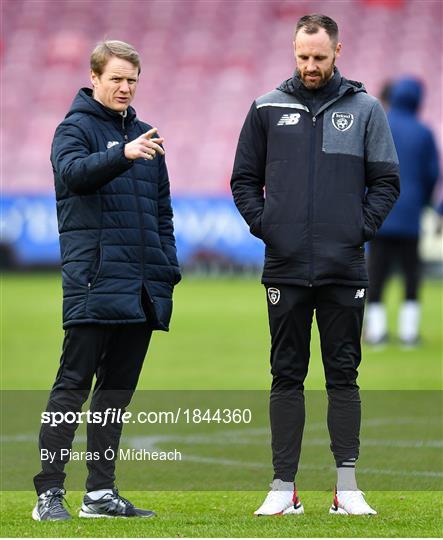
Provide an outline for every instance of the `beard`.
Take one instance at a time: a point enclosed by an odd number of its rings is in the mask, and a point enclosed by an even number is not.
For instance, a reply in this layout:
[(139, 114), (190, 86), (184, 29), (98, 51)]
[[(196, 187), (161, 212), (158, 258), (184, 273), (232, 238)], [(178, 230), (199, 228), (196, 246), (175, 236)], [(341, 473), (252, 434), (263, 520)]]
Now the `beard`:
[[(305, 87), (310, 90), (314, 90), (319, 89), (326, 85), (332, 77), (334, 71), (335, 63), (335, 56), (331, 65), (331, 66), (323, 72), (319, 71), (315, 71), (311, 72), (304, 71), (303, 73), (296, 67), (296, 72)], [(316, 80), (309, 80), (307, 76), (317, 76)]]

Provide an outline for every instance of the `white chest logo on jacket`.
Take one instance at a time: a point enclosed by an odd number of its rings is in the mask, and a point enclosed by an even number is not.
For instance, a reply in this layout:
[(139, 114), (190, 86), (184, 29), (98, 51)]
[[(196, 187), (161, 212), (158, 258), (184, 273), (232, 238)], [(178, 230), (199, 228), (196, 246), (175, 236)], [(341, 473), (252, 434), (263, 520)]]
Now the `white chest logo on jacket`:
[(107, 149), (109, 149), (113, 147), (114, 146), (119, 144), (119, 141), (108, 141), (107, 144)]
[(349, 113), (339, 112), (334, 112), (332, 115), (332, 123), (335, 128), (339, 131), (345, 131), (351, 128), (353, 124), (354, 118), (353, 114)]

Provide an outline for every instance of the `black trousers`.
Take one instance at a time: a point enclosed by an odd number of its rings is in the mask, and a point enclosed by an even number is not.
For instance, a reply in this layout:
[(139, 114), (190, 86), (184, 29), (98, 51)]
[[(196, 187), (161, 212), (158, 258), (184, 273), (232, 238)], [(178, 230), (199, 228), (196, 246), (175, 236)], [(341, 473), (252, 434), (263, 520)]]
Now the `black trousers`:
[(384, 286), (390, 274), (395, 267), (399, 268), (404, 279), (405, 287), (405, 300), (417, 301), (418, 295), (418, 290), (420, 278), (420, 263), (418, 249), (418, 237), (410, 237), (404, 238), (398, 237), (378, 236), (371, 241), (370, 245), (368, 265), (369, 277), (370, 281), (369, 298), (369, 302), (381, 302), (382, 295)]
[(361, 359), (361, 349), (360, 345), (366, 289), (356, 287), (329, 285), (312, 288), (288, 285), (267, 286), (269, 324), (272, 342), (271, 351), (271, 372), (273, 377), (270, 398), (270, 414), (274, 476), (284, 481), (293, 482), (297, 472), (305, 420), (304, 381), (308, 372), (312, 319), (315, 311), (320, 336), (322, 357), (328, 396), (328, 416), (327, 420), (332, 450), (337, 466), (349, 459), (358, 457), (361, 414), (361, 406), (357, 381), (358, 369)]
[[(46, 411), (51, 412), (80, 412), (89, 395), (94, 375), (96, 379), (90, 407), (90, 411), (104, 411), (108, 408), (124, 409), (130, 402), (137, 384), (152, 332), (148, 324), (126, 324), (124, 325), (77, 325), (66, 330), (60, 364), (54, 385), (51, 391)], [(99, 460), (87, 460), (88, 473), (86, 485), (87, 491), (97, 490), (114, 487), (115, 475), (115, 460), (104, 459), (104, 453), (110, 446), (117, 455), (122, 426), (121, 422), (108, 422), (106, 426), (91, 423), (87, 423), (87, 451), (99, 456)], [(50, 424), (42, 424), (39, 437), (39, 449), (56, 453), (53, 463), (46, 459), (41, 461), (42, 471), (34, 477), (35, 489), (39, 495), (51, 487), (63, 487), (65, 477), (64, 468), (70, 457), (62, 454), (61, 449), (71, 450), (77, 424), (65, 422), (52, 428)]]

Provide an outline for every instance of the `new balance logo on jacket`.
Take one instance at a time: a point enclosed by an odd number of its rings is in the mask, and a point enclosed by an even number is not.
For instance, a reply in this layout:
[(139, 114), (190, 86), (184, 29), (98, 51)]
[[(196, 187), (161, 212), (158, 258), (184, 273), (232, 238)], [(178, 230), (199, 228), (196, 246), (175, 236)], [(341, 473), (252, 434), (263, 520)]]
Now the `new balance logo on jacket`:
[(293, 113), (289, 114), (283, 114), (279, 121), (278, 120), (277, 126), (290, 125), (294, 125), (298, 124), (300, 117), (300, 113)]

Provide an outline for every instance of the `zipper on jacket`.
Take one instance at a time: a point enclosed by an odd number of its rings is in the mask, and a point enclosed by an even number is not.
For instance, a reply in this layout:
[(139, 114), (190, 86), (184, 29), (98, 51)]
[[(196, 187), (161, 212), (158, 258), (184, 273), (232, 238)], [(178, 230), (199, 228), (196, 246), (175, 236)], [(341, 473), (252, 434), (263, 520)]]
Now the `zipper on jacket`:
[(126, 116), (127, 118), (127, 110), (126, 110), (121, 113), (122, 121), (122, 128), (123, 136), (125, 141), (128, 141), (128, 136), (126, 131), (125, 120)]
[(313, 287), (314, 263), (313, 232), (312, 230), (313, 220), (314, 194), (315, 164), (316, 165), (315, 157), (316, 143), (316, 131), (315, 129), (317, 120), (317, 116), (328, 108), (334, 103), (352, 91), (347, 90), (344, 94), (337, 96), (319, 108), (316, 114), (312, 116), (312, 125), (310, 147), (310, 158), (309, 181), (309, 202), (308, 206), (309, 250), (309, 267), (308, 286)]
[[(139, 225), (141, 242), (141, 257), (140, 261), (142, 282), (143, 284), (144, 268), (144, 244), (145, 246), (144, 237), (144, 231), (143, 224), (142, 211), (140, 206), (139, 193), (138, 189), (137, 180), (133, 178), (132, 180), (134, 188)], [(124, 140), (127, 141), (128, 137), (125, 124), (125, 120), (127, 116), (127, 111), (123, 111), (121, 114), (122, 120), (122, 129)]]
[[(145, 290), (149, 300), (154, 307), (154, 302), (150, 293), (146, 286), (144, 284), (144, 249), (145, 245), (144, 238), (144, 231), (142, 214), (142, 210), (140, 206), (139, 194), (138, 187), (136, 179), (132, 179), (136, 200), (136, 204), (139, 223), (141, 243), (141, 257), (140, 261), (142, 284), (142, 288)], [(125, 119), (127, 115), (127, 111), (122, 112), (122, 129), (124, 140), (128, 142), (128, 137), (125, 124)], [(88, 283), (88, 288), (90, 285)]]
[(308, 287), (313, 287), (313, 273), (314, 269), (313, 252), (313, 233), (312, 229), (313, 217), (314, 193), (315, 164), (316, 134), (315, 130), (317, 119), (317, 117), (332, 105), (343, 97), (352, 93), (354, 93), (354, 90), (349, 88), (343, 94), (336, 96), (319, 108), (315, 115), (312, 116), (312, 125), (310, 145), (310, 160), (308, 180), (309, 180), (308, 220), (308, 225), (309, 231), (308, 235), (309, 239), (309, 266)]
[[(140, 204), (138, 185), (137, 180), (133, 178), (132, 180), (136, 199), (136, 204), (139, 223), (140, 234), (141, 242), (141, 257), (140, 261), (142, 284), (142, 289), (144, 289), (153, 308), (155, 314), (154, 302), (149, 290), (144, 284), (144, 280), (145, 256), (144, 258), (145, 239), (143, 223), (142, 210)], [(127, 135), (125, 131), (125, 140), (127, 140)], [(122, 121), (122, 125), (124, 126), (124, 121)]]
[(308, 216), (309, 256), (309, 267), (308, 286), (311, 287), (313, 286), (313, 236), (312, 226), (313, 222), (314, 188), (315, 168), (315, 149), (316, 133), (315, 128), (317, 119), (315, 114), (312, 118), (312, 125), (310, 147), (310, 163), (309, 186)]

